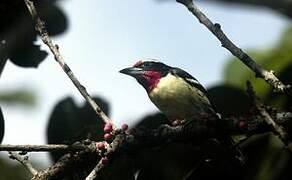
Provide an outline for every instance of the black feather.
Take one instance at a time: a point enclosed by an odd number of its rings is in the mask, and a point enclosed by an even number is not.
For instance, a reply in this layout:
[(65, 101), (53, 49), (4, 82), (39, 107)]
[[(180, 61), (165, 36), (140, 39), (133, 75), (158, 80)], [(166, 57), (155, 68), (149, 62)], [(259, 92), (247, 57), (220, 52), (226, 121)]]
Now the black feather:
[(179, 77), (183, 79), (189, 84), (194, 87), (198, 89), (202, 92), (207, 95), (207, 91), (205, 89), (198, 81), (198, 80), (191, 75), (185, 71), (179, 68), (175, 68), (175, 67), (171, 69), (170, 72), (172, 74), (175, 76)]
[(198, 80), (191, 75), (185, 71), (179, 68), (175, 67), (174, 67), (172, 68), (171, 68), (169, 72), (173, 75), (177, 77), (179, 77), (183, 79), (189, 84), (193, 87), (194, 87), (202, 92), (208, 99), (211, 104), (212, 108), (216, 113), (217, 111), (215, 105), (213, 104), (208, 95), (208, 93), (204, 87), (200, 84)]

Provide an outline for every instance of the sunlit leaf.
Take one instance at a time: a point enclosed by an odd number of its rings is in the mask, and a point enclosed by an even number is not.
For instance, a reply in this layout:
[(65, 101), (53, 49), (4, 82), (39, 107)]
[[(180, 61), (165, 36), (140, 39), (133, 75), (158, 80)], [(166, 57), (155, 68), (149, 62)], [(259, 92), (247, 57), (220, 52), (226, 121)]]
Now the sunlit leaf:
[[(287, 67), (292, 65), (292, 28), (289, 28), (283, 33), (281, 38), (275, 46), (268, 49), (260, 50), (251, 50), (247, 53), (256, 60), (256, 62), (268, 70), (273, 70), (278, 77)], [(271, 99), (267, 99), (270, 97), (272, 90), (271, 88), (263, 79), (255, 78), (255, 74), (242, 63), (234, 58), (229, 61), (229, 62), (226, 66), (224, 73), (225, 84), (230, 84), (236, 87), (240, 88), (244, 90), (246, 89), (246, 81), (249, 80), (251, 81), (253, 85), (255, 90), (260, 97), (267, 102), (271, 102)], [(280, 106), (281, 102), (277, 102), (274, 98), (272, 101), (274, 105)]]

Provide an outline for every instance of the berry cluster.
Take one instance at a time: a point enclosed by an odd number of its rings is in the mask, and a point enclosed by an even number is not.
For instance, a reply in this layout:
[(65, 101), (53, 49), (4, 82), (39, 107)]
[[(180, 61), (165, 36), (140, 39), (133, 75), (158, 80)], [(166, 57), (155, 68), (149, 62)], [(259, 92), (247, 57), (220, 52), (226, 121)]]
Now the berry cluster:
[[(99, 152), (100, 156), (102, 156), (102, 157), (101, 161), (103, 165), (108, 164), (109, 160), (108, 156), (105, 155), (106, 149), (110, 146), (108, 142), (110, 142), (112, 140), (115, 133), (115, 130), (112, 123), (106, 123), (103, 129), (104, 133), (104, 140), (106, 140), (102, 142), (98, 142), (97, 141), (96, 146)], [(121, 130), (124, 132), (128, 130), (128, 126), (127, 124), (123, 124), (121, 127)]]

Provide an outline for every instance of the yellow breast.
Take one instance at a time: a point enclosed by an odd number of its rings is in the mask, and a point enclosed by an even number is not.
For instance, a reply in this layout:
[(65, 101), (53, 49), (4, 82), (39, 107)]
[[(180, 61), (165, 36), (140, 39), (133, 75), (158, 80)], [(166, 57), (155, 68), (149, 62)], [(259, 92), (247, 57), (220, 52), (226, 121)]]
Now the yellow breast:
[(178, 119), (182, 119), (193, 116), (197, 113), (205, 111), (206, 106), (211, 107), (210, 103), (207, 97), (203, 93), (192, 86), (185, 81), (181, 78), (176, 77), (170, 74), (160, 80), (156, 88), (155, 88), (148, 94), (151, 100), (162, 112), (170, 118)]

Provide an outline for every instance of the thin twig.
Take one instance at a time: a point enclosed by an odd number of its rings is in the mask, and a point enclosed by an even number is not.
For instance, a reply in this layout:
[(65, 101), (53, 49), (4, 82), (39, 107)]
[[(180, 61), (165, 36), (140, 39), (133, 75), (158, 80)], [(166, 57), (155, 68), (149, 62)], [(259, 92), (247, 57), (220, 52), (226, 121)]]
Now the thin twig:
[(49, 48), (53, 54), (55, 59), (59, 64), (78, 90), (100, 118), (102, 119), (104, 123), (111, 123), (111, 120), (102, 110), (95, 102), (90, 96), (86, 90), (86, 88), (81, 84), (67, 64), (65, 62), (63, 57), (59, 51), (59, 47), (58, 46), (53, 44), (52, 40), (50, 39), (44, 23), (39, 17), (35, 7), (33, 1), (29, 0), (24, 0), (27, 7), (35, 23), (35, 28), (36, 30), (39, 34), (42, 40)]
[(57, 144), (43, 145), (17, 145), (1, 144), (0, 147), (0, 151), (19, 151), (32, 152), (49, 151), (78, 151), (83, 150), (87, 147), (80, 145), (61, 145)]
[(94, 168), (86, 178), (85, 180), (92, 180), (96, 177), (98, 172), (105, 167), (108, 162), (102, 162), (105, 160), (104, 158), (108, 159), (105, 161), (108, 161), (109, 156), (110, 156), (121, 148), (124, 144), (123, 144), (127, 139), (127, 137), (132, 136), (126, 133), (121, 133), (123, 134), (117, 134), (113, 140), (107, 147), (104, 153), (104, 157), (100, 159), (100, 160)]
[(253, 101), (253, 103), (255, 107), (259, 112), (263, 118), (266, 123), (271, 126), (274, 130), (279, 136), (281, 140), (282, 140), (284, 144), (289, 145), (287, 146), (290, 151), (292, 151), (292, 149), (290, 145), (291, 143), (288, 138), (288, 135), (284, 128), (280, 125), (275, 122), (274, 120), (266, 110), (263, 106), (264, 105), (260, 102), (258, 97), (257, 97), (250, 81), (248, 81), (247, 84), (247, 91), (249, 95)]
[(98, 163), (91, 172), (86, 178), (85, 180), (92, 180), (96, 178), (97, 174), (104, 166), (103, 162), (102, 164), (102, 159), (100, 159), (100, 161)]
[(206, 26), (218, 39), (221, 43), (223, 47), (227, 49), (242, 62), (247, 66), (253, 71), (255, 72), (256, 76), (256, 77), (260, 77), (264, 79), (267, 83), (271, 85), (275, 91), (280, 92), (285, 92), (290, 91), (291, 87), (290, 85), (285, 85), (275, 76), (273, 71), (268, 71), (254, 61), (249, 55), (244, 52), (231, 41), (225, 34), (222, 30), (220, 24), (216, 23), (214, 24), (193, 2), (193, 0), (176, 0), (177, 2), (182, 4), (186, 6), (191, 13), (199, 20), (199, 22)]
[(38, 172), (32, 165), (28, 160), (28, 156), (23, 157), (20, 155), (14, 152), (9, 152), (11, 151), (7, 152), (10, 154), (10, 158), (13, 159), (14, 159), (20, 162), (33, 176), (35, 176), (39, 173)]

